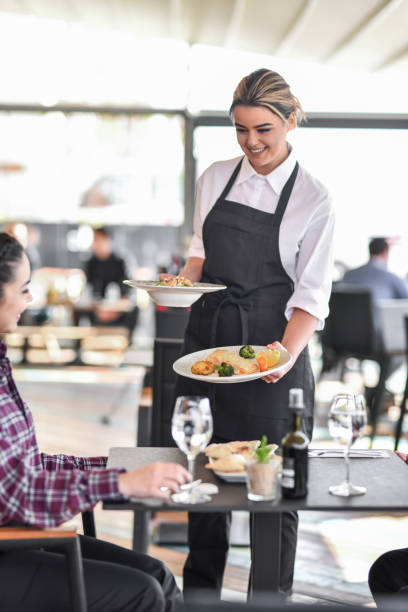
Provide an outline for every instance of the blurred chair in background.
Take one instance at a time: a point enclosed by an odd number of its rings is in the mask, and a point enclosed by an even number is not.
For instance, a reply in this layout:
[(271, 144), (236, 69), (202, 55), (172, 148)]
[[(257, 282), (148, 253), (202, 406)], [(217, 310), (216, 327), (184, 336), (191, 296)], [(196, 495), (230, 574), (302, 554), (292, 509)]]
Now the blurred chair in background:
[[(348, 270), (344, 275), (338, 286), (346, 288), (351, 286), (370, 291), (373, 298), (375, 331), (378, 343), (383, 342), (383, 332), (381, 320), (377, 308), (378, 302), (382, 300), (391, 300), (408, 299), (408, 285), (405, 279), (401, 278), (387, 269), (389, 256), (389, 251), (390, 247), (387, 239), (382, 237), (376, 237), (371, 240), (369, 244), (369, 261), (364, 265), (354, 269)], [(389, 369), (389, 375), (396, 371), (404, 361), (404, 358), (400, 356), (392, 356)]]
[[(391, 404), (396, 404), (393, 392), (387, 388), (387, 379), (402, 366), (405, 360), (404, 355), (387, 352), (384, 346), (384, 331), (379, 310), (379, 303), (383, 300), (395, 300), (408, 299), (408, 285), (406, 281), (388, 270), (389, 251), (391, 242), (386, 237), (376, 237), (370, 240), (368, 248), (369, 252), (369, 259), (367, 263), (359, 267), (347, 271), (340, 282), (336, 284), (337, 288), (346, 290), (355, 288), (371, 292), (373, 314), (375, 341), (377, 349), (375, 353), (387, 354), (388, 361), (387, 365), (386, 380), (382, 381), (384, 369), (380, 364), (380, 380), (375, 388), (366, 387), (367, 402), (371, 405), (372, 414), (378, 411), (386, 395)], [(379, 393), (383, 394), (379, 402), (375, 396)], [(378, 358), (373, 360), (378, 362)]]
[[(397, 422), (395, 434), (395, 441), (394, 450), (397, 450), (401, 436), (402, 432), (404, 418), (406, 414), (407, 407), (408, 393), (408, 370), (407, 372), (405, 386), (403, 395), (402, 400), (400, 406), (400, 413), (399, 418)], [(405, 335), (405, 339), (406, 361), (408, 366), (408, 316), (404, 316)]]
[(367, 290), (334, 288), (330, 300), (330, 312), (321, 336), (323, 355), (323, 361), (322, 374), (336, 366), (340, 366), (340, 380), (344, 379), (345, 362), (347, 358), (353, 357), (359, 360), (371, 360), (377, 363), (380, 369), (379, 382), (366, 399), (370, 409), (370, 417), (372, 429), (371, 438), (375, 437), (378, 417), (385, 390), (385, 382), (390, 370), (391, 357), (385, 351), (375, 331), (375, 319), (372, 293)]

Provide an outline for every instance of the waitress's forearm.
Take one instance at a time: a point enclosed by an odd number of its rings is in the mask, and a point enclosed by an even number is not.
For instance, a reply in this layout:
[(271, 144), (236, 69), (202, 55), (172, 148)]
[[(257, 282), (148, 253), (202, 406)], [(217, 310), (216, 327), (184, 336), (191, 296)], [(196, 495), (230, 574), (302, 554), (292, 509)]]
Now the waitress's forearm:
[(316, 329), (318, 323), (318, 319), (304, 310), (297, 308), (295, 308), (285, 330), (281, 343), (293, 356), (295, 360), (308, 343), (313, 334)]
[(204, 262), (204, 258), (194, 257), (189, 257), (183, 269), (181, 270), (180, 275), (184, 276), (193, 282), (196, 282), (200, 281), (202, 274), (202, 270)]

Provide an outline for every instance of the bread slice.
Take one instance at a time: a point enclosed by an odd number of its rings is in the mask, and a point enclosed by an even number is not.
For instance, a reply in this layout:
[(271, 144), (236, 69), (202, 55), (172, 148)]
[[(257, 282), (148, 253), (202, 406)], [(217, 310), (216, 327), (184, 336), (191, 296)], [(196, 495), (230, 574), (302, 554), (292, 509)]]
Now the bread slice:
[(226, 443), (215, 443), (208, 445), (204, 452), (206, 456), (215, 459), (219, 459), (233, 453), (232, 448)]
[(204, 466), (208, 469), (212, 469), (216, 471), (225, 472), (245, 472), (245, 459), (241, 455), (235, 454), (230, 454), (226, 456), (212, 461)]
[(205, 360), (212, 364), (220, 366), (222, 362), (232, 365), (234, 369), (234, 374), (244, 375), (253, 373), (259, 371), (259, 366), (254, 362), (245, 359), (235, 354), (231, 351), (223, 349), (216, 349), (205, 358)]

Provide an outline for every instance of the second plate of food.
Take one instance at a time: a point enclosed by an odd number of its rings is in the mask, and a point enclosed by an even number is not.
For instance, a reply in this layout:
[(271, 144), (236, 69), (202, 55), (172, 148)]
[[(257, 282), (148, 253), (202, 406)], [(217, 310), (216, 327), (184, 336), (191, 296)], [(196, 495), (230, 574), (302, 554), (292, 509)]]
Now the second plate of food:
[[(207, 349), (188, 354), (180, 358), (173, 363), (173, 368), (176, 373), (182, 376), (205, 382), (214, 383), (236, 383), (245, 382), (258, 379), (277, 371), (290, 364), (292, 357), (290, 353), (284, 349), (281, 349), (279, 359), (274, 366), (263, 371), (258, 370), (245, 374), (233, 374), (229, 376), (220, 376), (217, 371), (207, 374), (196, 374), (192, 372), (192, 368), (199, 362), (205, 362), (207, 357), (215, 351), (229, 351), (238, 357), (242, 345), (236, 345), (232, 346), (227, 346)], [(265, 346), (253, 345), (255, 353), (267, 350)], [(250, 368), (252, 364), (257, 364), (255, 358), (245, 360)]]

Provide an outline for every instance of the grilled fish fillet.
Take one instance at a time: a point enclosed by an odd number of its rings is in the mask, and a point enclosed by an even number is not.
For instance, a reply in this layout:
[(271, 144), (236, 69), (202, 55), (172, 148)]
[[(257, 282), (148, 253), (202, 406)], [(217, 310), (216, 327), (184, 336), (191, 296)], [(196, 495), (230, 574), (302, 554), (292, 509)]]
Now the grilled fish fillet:
[(220, 366), (222, 362), (232, 365), (234, 369), (234, 374), (244, 375), (253, 373), (259, 371), (258, 365), (235, 354), (231, 351), (223, 349), (216, 349), (207, 356), (205, 360), (216, 365)]

